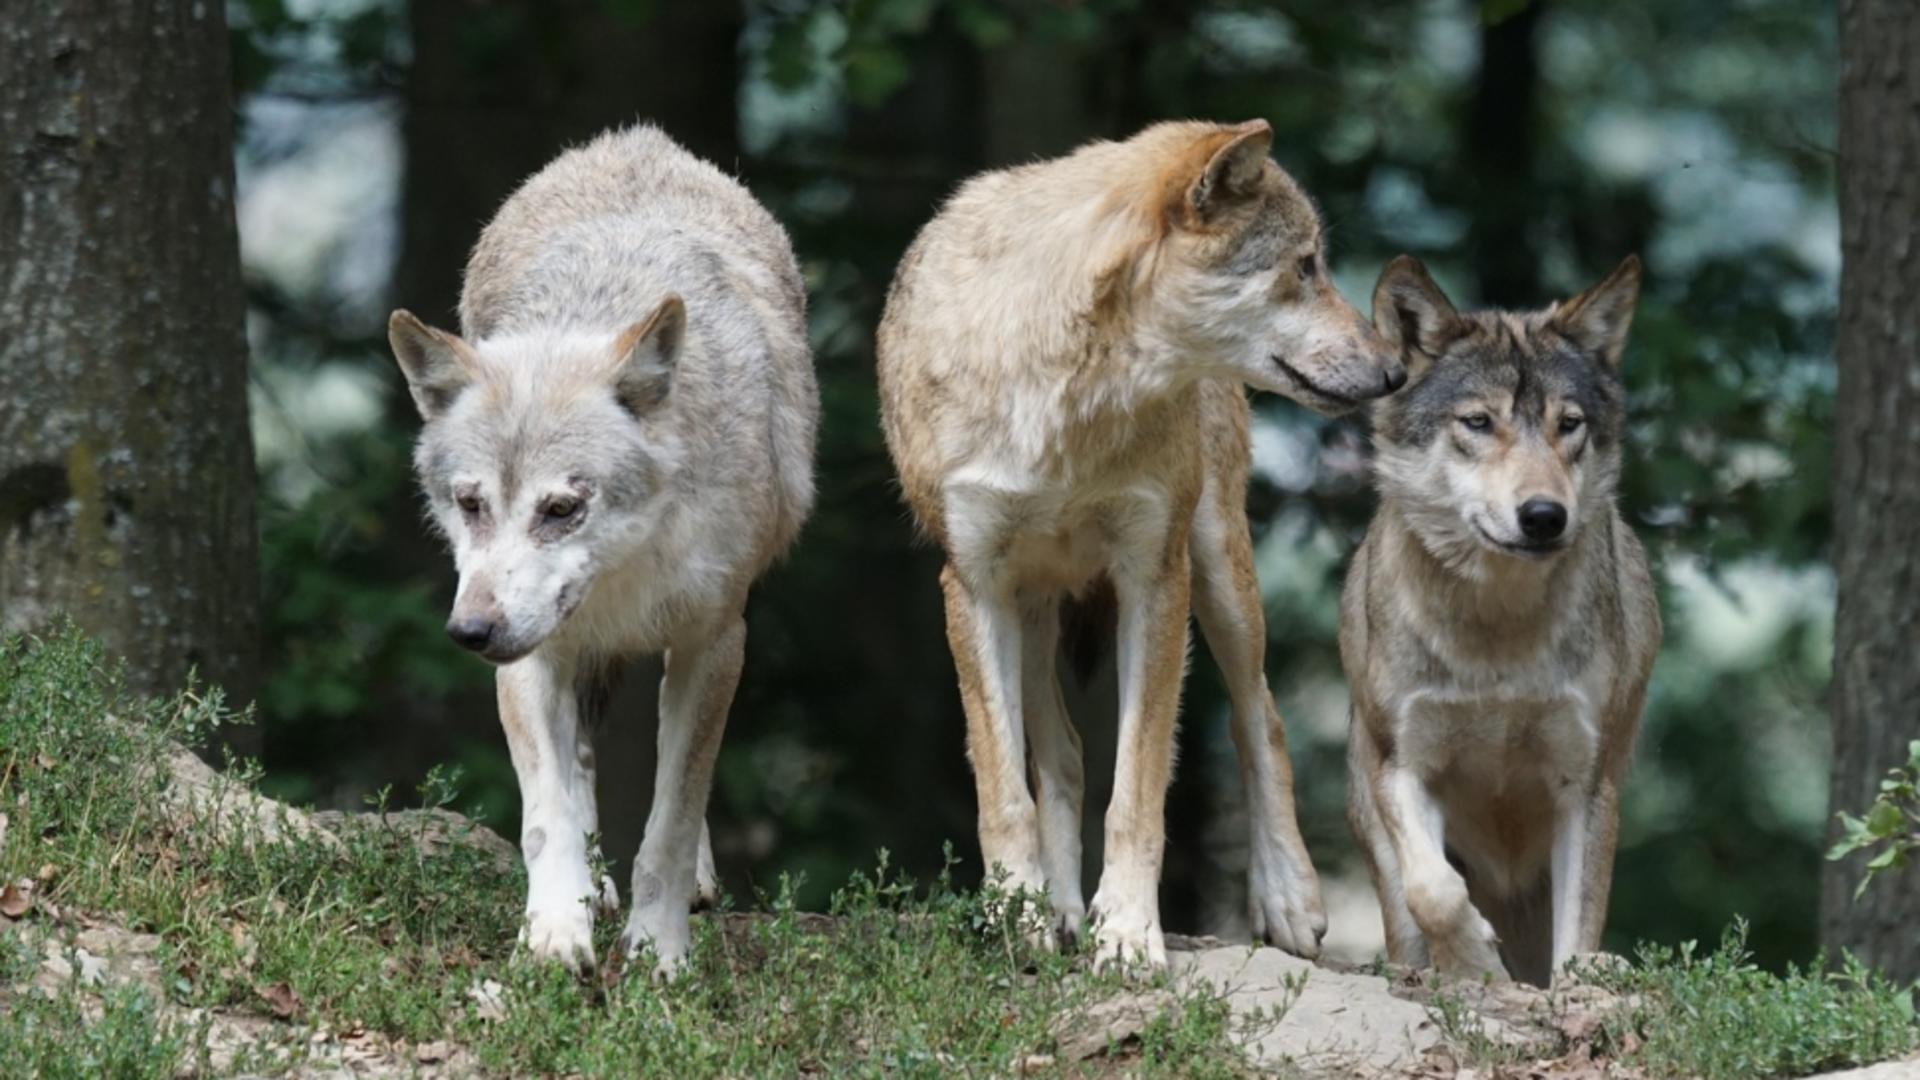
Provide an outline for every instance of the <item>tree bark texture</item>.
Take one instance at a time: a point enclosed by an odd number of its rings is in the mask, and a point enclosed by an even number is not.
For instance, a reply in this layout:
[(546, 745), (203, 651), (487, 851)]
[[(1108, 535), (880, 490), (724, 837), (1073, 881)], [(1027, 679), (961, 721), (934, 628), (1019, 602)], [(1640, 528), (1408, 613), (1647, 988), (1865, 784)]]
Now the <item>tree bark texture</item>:
[[(1841, 4), (1840, 191), (1843, 263), (1836, 347), (1837, 368), (1834, 557), (1838, 588), (1832, 697), (1834, 750), (1830, 800), (1834, 811), (1864, 812), (1888, 769), (1906, 760), (1906, 744), (1920, 735), (1920, 411), (1920, 308), (1912, 298), (1920, 279), (1914, 232), (1920, 213), (1920, 9), (1908, 0), (1847, 0)], [(1831, 952), (1846, 948), (1901, 982), (1920, 977), (1920, 865), (1875, 881), (1856, 903), (1851, 898), (1864, 861), (1858, 855), (1826, 866), (1822, 890), (1822, 941)]]
[(130, 686), (143, 692), (176, 690), (190, 666), (227, 688), (232, 700), (250, 702), (257, 677), (258, 587), (252, 446), (248, 423), (247, 347), (234, 204), (229, 44), (220, 0), (132, 0), (110, 4), (37, 0), (10, 6), (0, 25), (0, 623), (8, 632), (42, 628), (64, 611), (126, 660)]
[(1490, 305), (1529, 308), (1541, 304), (1537, 228), (1546, 214), (1536, 168), (1539, 85), (1538, 41), (1545, 0), (1537, 0), (1510, 16), (1482, 27), (1480, 67), (1464, 126), (1464, 148), (1473, 182), (1483, 190), (1469, 227), (1468, 246), (1479, 277), (1481, 301)]

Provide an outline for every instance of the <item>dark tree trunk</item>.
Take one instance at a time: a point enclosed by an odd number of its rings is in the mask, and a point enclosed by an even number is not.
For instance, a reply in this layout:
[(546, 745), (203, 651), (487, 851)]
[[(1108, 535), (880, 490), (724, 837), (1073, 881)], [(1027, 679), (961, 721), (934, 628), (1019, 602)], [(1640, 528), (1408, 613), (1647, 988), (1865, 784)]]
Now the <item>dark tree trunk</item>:
[(258, 594), (252, 447), (248, 425), (246, 340), (235, 216), (228, 40), (223, 5), (215, 0), (146, 0), (108, 5), (40, 0), (10, 6), (0, 40), (0, 229), (6, 268), (0, 288), (0, 617), (9, 631), (43, 627), (64, 610), (126, 660), (130, 684), (142, 692), (177, 689), (190, 666), (243, 702), (251, 700), (257, 677)]
[[(1836, 458), (1834, 556), (1838, 586), (1832, 702), (1834, 748), (1831, 809), (1859, 813), (1871, 802), (1887, 769), (1906, 760), (1906, 743), (1920, 736), (1920, 555), (1913, 538), (1920, 519), (1920, 313), (1911, 296), (1917, 273), (1910, 236), (1920, 213), (1920, 9), (1907, 0), (1849, 0), (1841, 5), (1840, 177), (1843, 265), (1837, 341)], [(1901, 983), (1920, 977), (1920, 865), (1874, 883), (1856, 903), (1850, 899), (1863, 867), (1859, 855), (1826, 867), (1822, 891), (1822, 939), (1828, 950), (1848, 949)]]
[(1529, 308), (1540, 304), (1538, 241), (1534, 231), (1545, 214), (1535, 176), (1536, 127), (1538, 90), (1537, 31), (1544, 3), (1535, 1), (1506, 19), (1482, 27), (1480, 67), (1465, 127), (1466, 174), (1480, 190), (1476, 198), (1465, 204), (1476, 206), (1467, 242), (1479, 279), (1482, 303)]

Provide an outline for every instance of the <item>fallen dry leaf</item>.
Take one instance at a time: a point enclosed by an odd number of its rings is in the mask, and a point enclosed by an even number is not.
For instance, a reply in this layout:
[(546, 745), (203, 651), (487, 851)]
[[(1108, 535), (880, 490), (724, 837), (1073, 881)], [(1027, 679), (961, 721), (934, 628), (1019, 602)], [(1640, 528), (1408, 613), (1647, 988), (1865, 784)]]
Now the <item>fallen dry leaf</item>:
[(303, 1004), (298, 996), (285, 981), (265, 987), (256, 987), (257, 991), (266, 1002), (274, 1015), (279, 1018), (291, 1020), (297, 1017)]
[(414, 1055), (415, 1061), (422, 1064), (429, 1064), (443, 1062), (452, 1056), (453, 1049), (450, 1043), (443, 1041), (434, 1041), (419, 1045), (415, 1050)]
[(33, 906), (32, 896), (33, 884), (29, 879), (22, 879), (17, 882), (11, 882), (0, 888), (0, 914), (12, 919), (22, 918)]

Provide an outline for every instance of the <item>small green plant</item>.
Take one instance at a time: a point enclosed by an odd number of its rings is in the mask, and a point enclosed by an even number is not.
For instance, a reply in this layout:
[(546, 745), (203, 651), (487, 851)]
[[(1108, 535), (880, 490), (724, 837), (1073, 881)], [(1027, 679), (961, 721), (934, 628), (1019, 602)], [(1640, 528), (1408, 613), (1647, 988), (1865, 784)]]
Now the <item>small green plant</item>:
[(151, 994), (133, 987), (111, 988), (99, 1004), (97, 1019), (90, 1017), (87, 996), (77, 987), (69, 986), (48, 995), (37, 992), (22, 993), (0, 1008), (0, 1048), (4, 1048), (4, 1061), (0, 1068), (6, 1075), (61, 1080), (111, 1076), (115, 1078), (169, 1080), (195, 1062), (205, 1026), (165, 1018)]
[(1827, 859), (1837, 861), (1857, 851), (1874, 850), (1874, 855), (1866, 864), (1854, 894), (1856, 900), (1879, 874), (1904, 869), (1911, 854), (1920, 851), (1920, 738), (1908, 744), (1909, 756), (1905, 765), (1893, 768), (1881, 782), (1878, 796), (1862, 818), (1841, 811), (1838, 815), (1842, 828), (1842, 837), (1827, 853)]
[(1655, 1076), (1689, 1076), (1710, 1080), (1794, 1076), (1873, 1063), (1904, 1056), (1920, 1046), (1920, 1035), (1911, 988), (1896, 986), (1848, 956), (1839, 971), (1825, 971), (1824, 958), (1804, 969), (1791, 966), (1778, 976), (1756, 966), (1746, 948), (1746, 925), (1738, 921), (1726, 934), (1717, 950), (1702, 956), (1691, 941), (1678, 949), (1643, 945), (1635, 965), (1593, 967), (1582, 977), (1619, 994), (1623, 1004), (1604, 1021), (1602, 1047)]
[(1537, 1058), (1553, 1056), (1556, 1048), (1541, 1041), (1504, 1035), (1500, 1026), (1492, 1024), (1467, 1000), (1476, 988), (1474, 984), (1442, 984), (1434, 993), (1427, 1007), (1428, 1016), (1450, 1047), (1468, 1064), (1485, 1069), (1496, 1069)]

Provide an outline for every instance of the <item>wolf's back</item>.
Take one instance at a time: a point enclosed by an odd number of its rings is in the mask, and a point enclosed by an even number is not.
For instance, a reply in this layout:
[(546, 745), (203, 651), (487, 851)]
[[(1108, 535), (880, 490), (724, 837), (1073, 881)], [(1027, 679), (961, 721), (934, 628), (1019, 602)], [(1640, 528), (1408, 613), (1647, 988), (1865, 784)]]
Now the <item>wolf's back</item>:
[[(646, 250), (620, 250), (641, 242), (649, 248), (692, 246), (716, 250), (763, 286), (772, 311), (796, 330), (804, 328), (804, 290), (789, 238), (777, 221), (741, 184), (649, 124), (606, 133), (558, 157), (516, 189), (482, 233), (468, 262), (461, 304), (462, 325), (469, 336), (486, 337), (512, 316), (512, 292), (542, 265), (541, 256), (566, 238), (618, 229), (606, 238), (615, 250), (598, 254), (645, 256)], [(631, 265), (610, 257), (602, 271), (610, 288)]]

